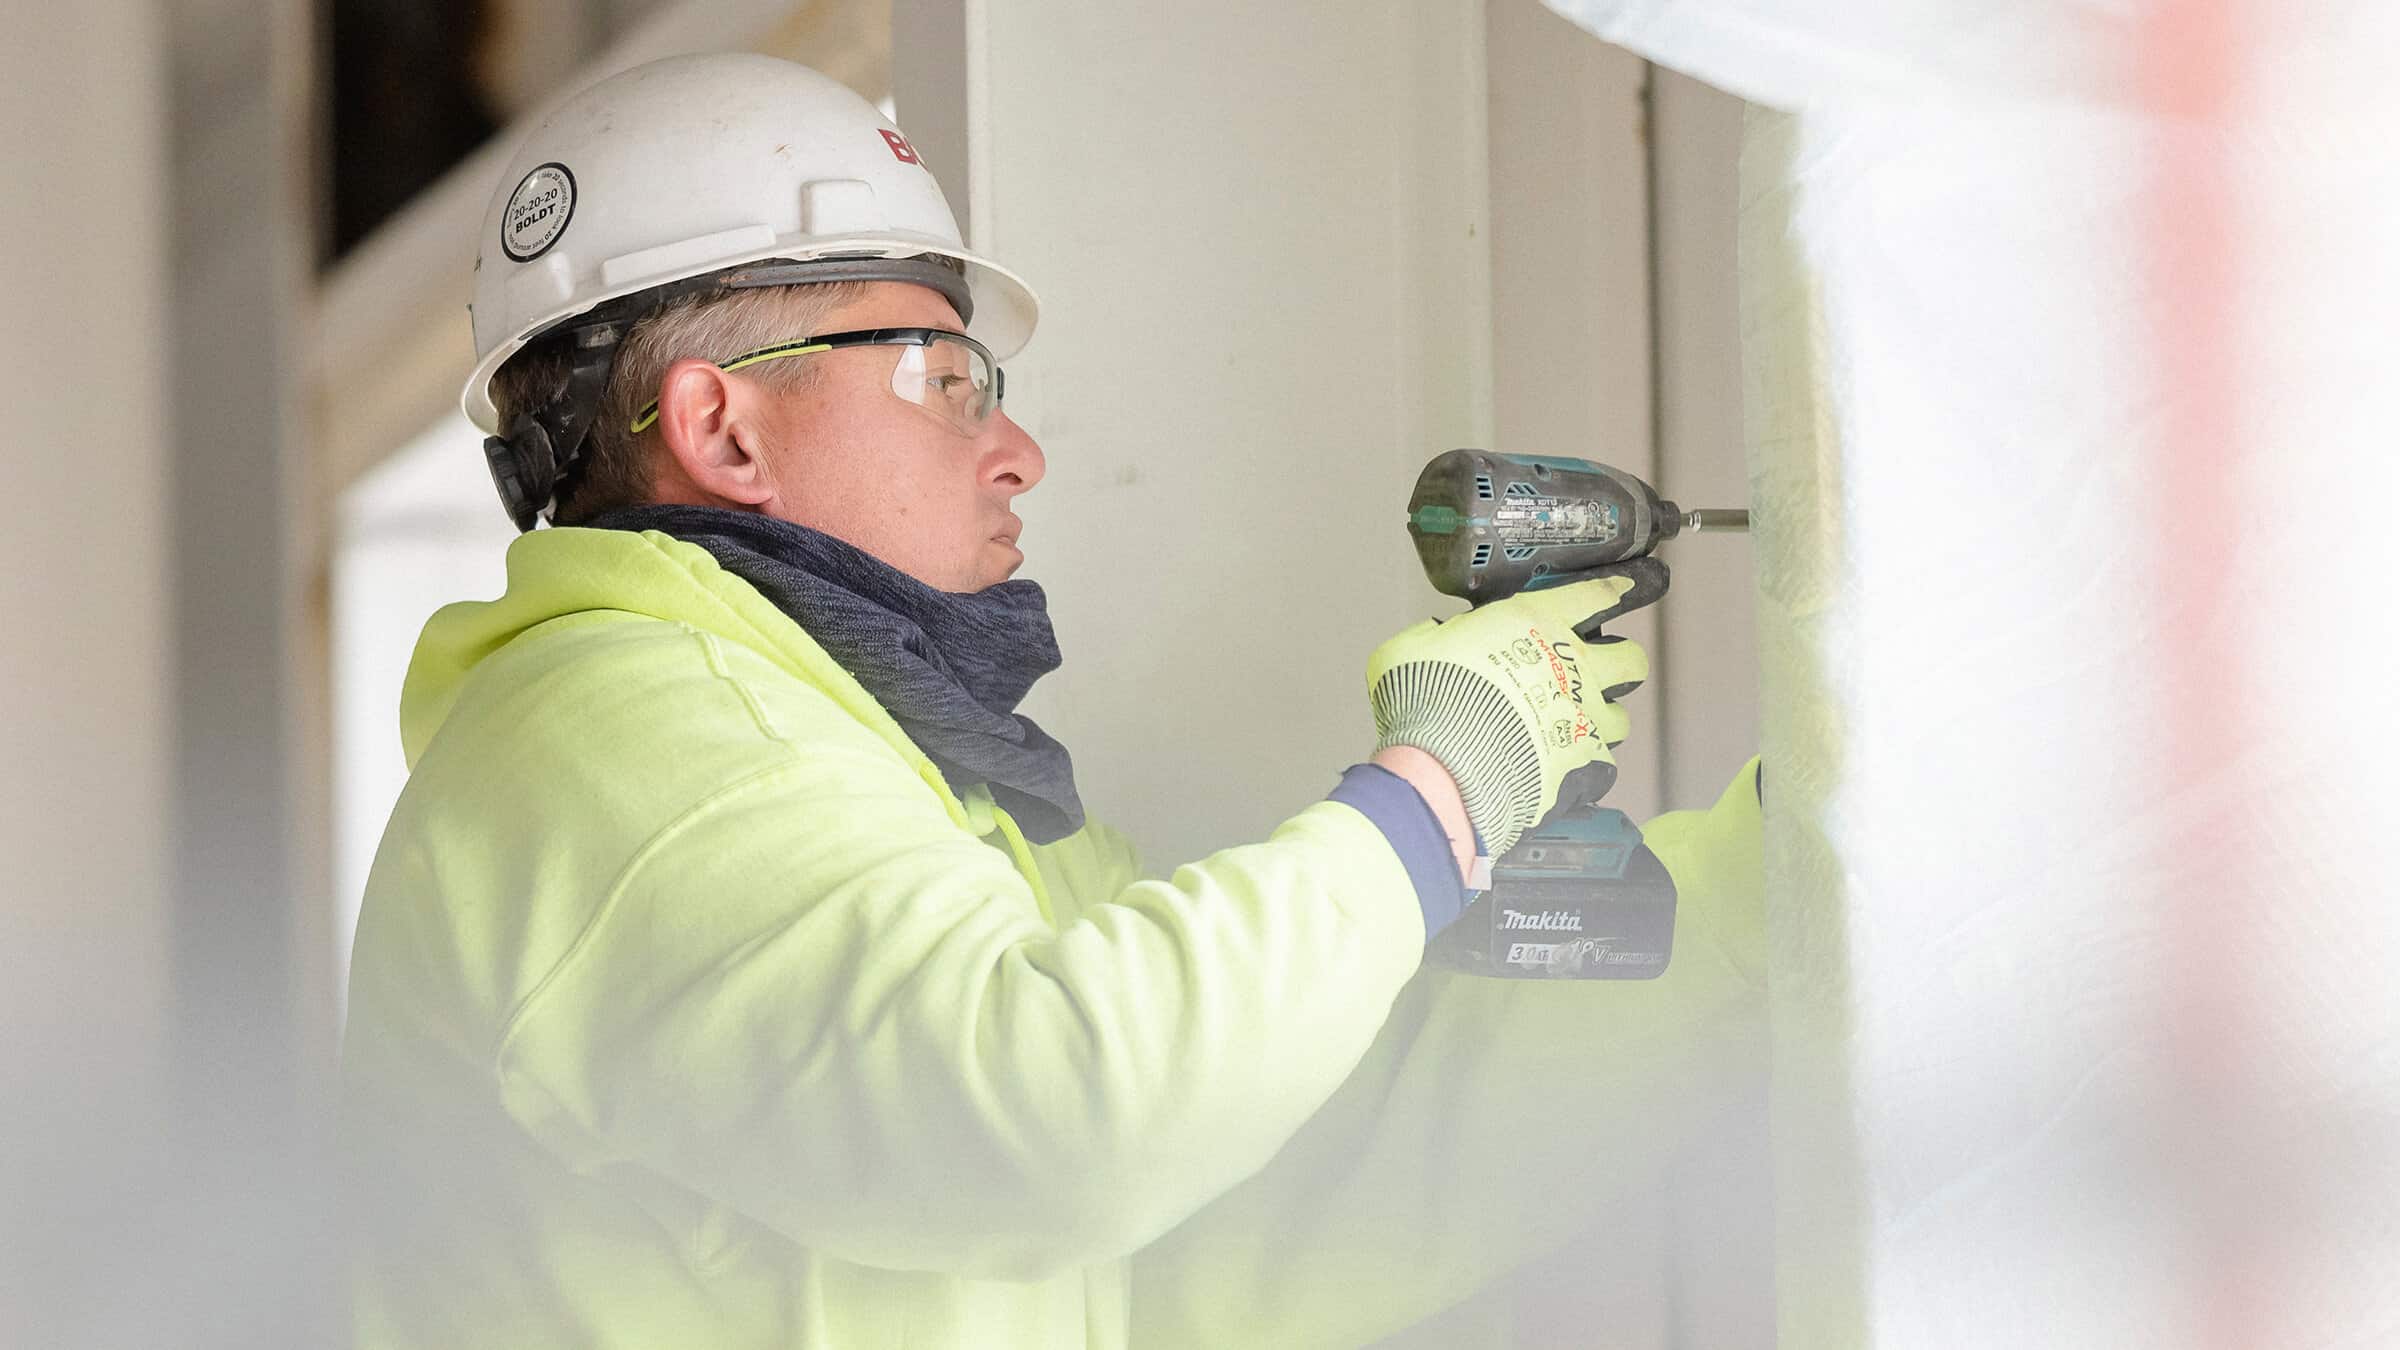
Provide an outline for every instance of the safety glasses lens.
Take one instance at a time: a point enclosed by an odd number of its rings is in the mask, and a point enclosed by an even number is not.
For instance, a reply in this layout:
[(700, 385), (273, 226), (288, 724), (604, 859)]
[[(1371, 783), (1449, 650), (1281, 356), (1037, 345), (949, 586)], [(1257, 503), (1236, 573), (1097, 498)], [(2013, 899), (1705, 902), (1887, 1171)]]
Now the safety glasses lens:
[(965, 435), (977, 434), (999, 401), (998, 372), (977, 348), (952, 339), (936, 338), (923, 346), (904, 346), (892, 380), (895, 393), (936, 413)]

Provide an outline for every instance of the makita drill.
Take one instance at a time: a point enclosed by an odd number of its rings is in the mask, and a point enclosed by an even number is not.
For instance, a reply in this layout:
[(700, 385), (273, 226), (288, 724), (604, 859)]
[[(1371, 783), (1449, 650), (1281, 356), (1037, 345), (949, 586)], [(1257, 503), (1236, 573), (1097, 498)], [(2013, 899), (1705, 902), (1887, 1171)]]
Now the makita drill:
[[(1596, 462), (1459, 449), (1438, 457), (1423, 470), (1410, 501), (1408, 525), (1427, 576), (1438, 590), (1479, 605), (1526, 590), (1568, 584), (1649, 555), (1658, 544), (1686, 530), (1747, 530), (1747, 510), (1684, 511), (1630, 474)], [(1492, 887), (1430, 946), (1428, 958), (1448, 967), (1505, 978), (1651, 979), (1665, 970), (1671, 953), (1676, 892), (1671, 878), (1626, 815), (1595, 804), (1614, 780), (1614, 766), (1600, 765), (1588, 776), (1570, 776), (1558, 807), (1493, 864)], [(1632, 572), (1636, 583), (1610, 617), (1642, 607), (1664, 596), (1668, 573), (1655, 561)], [(1577, 629), (1587, 641), (1597, 637), (1597, 623)]]

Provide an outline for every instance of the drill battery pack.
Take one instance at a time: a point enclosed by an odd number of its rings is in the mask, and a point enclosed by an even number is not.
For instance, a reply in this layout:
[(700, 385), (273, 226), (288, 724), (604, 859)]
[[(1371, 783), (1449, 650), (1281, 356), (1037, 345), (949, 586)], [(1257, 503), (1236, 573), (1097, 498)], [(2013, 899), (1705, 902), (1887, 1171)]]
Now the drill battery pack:
[(1462, 915), (1429, 945), (1427, 959), (1439, 966), (1489, 977), (1541, 979), (1650, 979), (1666, 970), (1671, 955), (1677, 894), (1672, 878), (1628, 817), (1613, 809), (1588, 806), (1557, 812), (1523, 837), (1508, 854), (1494, 861), (1491, 888), (1471, 902)]

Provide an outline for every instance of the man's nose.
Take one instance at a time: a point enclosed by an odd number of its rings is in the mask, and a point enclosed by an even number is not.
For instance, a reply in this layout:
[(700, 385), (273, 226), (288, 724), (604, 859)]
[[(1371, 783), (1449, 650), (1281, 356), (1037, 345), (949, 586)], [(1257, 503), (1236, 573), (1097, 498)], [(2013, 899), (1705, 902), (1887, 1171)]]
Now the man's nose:
[(1040, 482), (1046, 470), (1046, 459), (1038, 443), (1003, 411), (995, 410), (992, 416), (993, 444), (986, 452), (985, 471), (987, 480), (1009, 486), (1012, 494), (1027, 492)]

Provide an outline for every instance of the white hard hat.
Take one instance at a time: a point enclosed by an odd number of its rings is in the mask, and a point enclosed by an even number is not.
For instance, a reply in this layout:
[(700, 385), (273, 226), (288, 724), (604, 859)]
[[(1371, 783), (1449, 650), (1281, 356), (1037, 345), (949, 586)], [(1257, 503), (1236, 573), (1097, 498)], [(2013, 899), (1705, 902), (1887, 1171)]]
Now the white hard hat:
[[(502, 432), (489, 387), (495, 372), (534, 337), (613, 300), (762, 263), (811, 265), (734, 270), (726, 286), (848, 279), (912, 280), (946, 290), (975, 336), (1001, 360), (1021, 349), (1036, 323), (1036, 299), (1020, 278), (967, 250), (939, 185), (904, 135), (858, 94), (808, 67), (757, 54), (720, 53), (672, 57), (622, 71), (569, 98), (527, 136), (491, 199), (480, 236), (471, 310), (478, 360), (460, 400), (469, 420), (488, 433)], [(925, 255), (957, 260), (957, 268), (897, 261)]]

